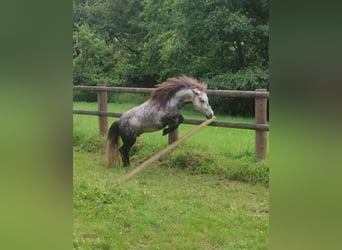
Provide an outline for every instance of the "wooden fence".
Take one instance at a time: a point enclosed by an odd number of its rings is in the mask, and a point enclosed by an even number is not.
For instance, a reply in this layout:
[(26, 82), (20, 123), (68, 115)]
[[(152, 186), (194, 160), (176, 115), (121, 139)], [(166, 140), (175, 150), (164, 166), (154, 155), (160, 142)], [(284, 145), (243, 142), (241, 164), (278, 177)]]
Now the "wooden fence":
[[(212, 95), (230, 97), (255, 98), (255, 123), (249, 123), (226, 121), (213, 121), (209, 126), (246, 129), (255, 130), (255, 143), (256, 159), (265, 159), (267, 152), (267, 131), (269, 131), (269, 126), (267, 122), (267, 101), (269, 97), (269, 92), (265, 89), (257, 89), (253, 91), (223, 90), (207, 90), (208, 96)], [(73, 114), (90, 115), (95, 115), (99, 117), (99, 131), (100, 135), (106, 135), (108, 128), (108, 116), (113, 117), (120, 117), (123, 113), (109, 112), (107, 110), (107, 92), (128, 93), (151, 93), (154, 88), (139, 88), (117, 87), (108, 87), (104, 84), (100, 84), (96, 86), (73, 86), (73, 90), (82, 91), (93, 91), (97, 92), (98, 107), (98, 111), (78, 110), (73, 110)], [(178, 139), (178, 128), (173, 133), (169, 133), (168, 139), (170, 144)], [(184, 119), (184, 123), (197, 125), (201, 123), (201, 120), (191, 119)]]

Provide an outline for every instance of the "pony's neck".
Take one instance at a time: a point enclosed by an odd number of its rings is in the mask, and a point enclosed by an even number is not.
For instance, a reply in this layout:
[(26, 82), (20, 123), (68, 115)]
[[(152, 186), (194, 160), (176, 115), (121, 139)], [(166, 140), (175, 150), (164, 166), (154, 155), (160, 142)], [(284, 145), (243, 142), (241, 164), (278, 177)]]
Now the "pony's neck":
[(175, 109), (180, 110), (185, 104), (193, 102), (192, 101), (193, 95), (193, 91), (190, 89), (183, 89), (179, 91), (170, 99), (170, 100), (168, 104), (171, 109)]

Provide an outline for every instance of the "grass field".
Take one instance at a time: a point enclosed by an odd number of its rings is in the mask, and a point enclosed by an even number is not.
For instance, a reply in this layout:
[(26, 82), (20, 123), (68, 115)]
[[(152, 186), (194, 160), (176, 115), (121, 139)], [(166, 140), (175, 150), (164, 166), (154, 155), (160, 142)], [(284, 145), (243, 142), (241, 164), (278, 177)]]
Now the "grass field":
[[(267, 249), (268, 241), (268, 161), (254, 161), (254, 131), (211, 127), (207, 127), (180, 146), (173, 152), (137, 175), (133, 180), (122, 184), (118, 179), (167, 145), (167, 137), (162, 137), (160, 132), (142, 134), (132, 151), (132, 168), (106, 168), (103, 154), (105, 139), (98, 136), (98, 120), (96, 116), (74, 115), (74, 249)], [(135, 105), (133, 104), (109, 104), (109, 111), (121, 112)], [(97, 110), (96, 103), (74, 103), (74, 109)], [(204, 118), (189, 109), (182, 114), (187, 118)], [(253, 121), (248, 119), (216, 116), (218, 120)], [(183, 124), (180, 128), (180, 136), (195, 127)]]

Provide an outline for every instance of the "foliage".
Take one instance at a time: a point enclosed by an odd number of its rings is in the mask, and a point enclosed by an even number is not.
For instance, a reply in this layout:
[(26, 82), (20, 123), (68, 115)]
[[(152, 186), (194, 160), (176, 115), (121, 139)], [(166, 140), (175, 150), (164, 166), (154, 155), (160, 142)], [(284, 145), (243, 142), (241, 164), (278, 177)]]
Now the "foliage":
[(112, 93), (108, 95), (108, 101), (111, 102), (120, 104), (124, 103), (128, 103), (136, 105), (138, 105), (144, 102), (149, 98), (149, 94), (133, 93)]
[(263, 88), (268, 89), (268, 70), (259, 67), (253, 66), (255, 67), (250, 67), (244, 68), (234, 73), (227, 73), (213, 76), (213, 77), (203, 79), (209, 85), (210, 89), (214, 89), (245, 90), (254, 90), (258, 88)]
[(185, 74), (200, 78), (211, 78), (221, 75), (232, 74), (256, 67), (266, 71), (268, 64), (268, 6), (266, 0), (253, 1), (249, 0), (201, 0), (197, 1), (179, 0), (164, 1), (154, 0), (103, 0), (99, 1), (87, 0), (74, 0), (74, 82), (84, 84), (105, 83), (120, 85), (133, 85), (149, 87), (171, 76)]
[(89, 102), (97, 102), (97, 93), (92, 92), (78, 91), (74, 91), (73, 96), (73, 101), (78, 102), (84, 101)]
[[(203, 79), (208, 85), (210, 89), (218, 89), (225, 90), (223, 89), (234, 90), (254, 90), (260, 88), (268, 89), (268, 70), (255, 66), (242, 69), (235, 73), (229, 73), (213, 76), (215, 77), (207, 78)], [(210, 102), (215, 112), (217, 112), (229, 115), (235, 115), (253, 117), (255, 112), (254, 99), (248, 98), (231, 98), (214, 96), (210, 98)]]
[[(254, 90), (258, 88), (268, 88), (268, 71), (258, 67), (248, 67), (250, 68), (245, 68), (235, 73), (230, 73), (213, 76), (215, 77), (199, 79), (207, 83), (210, 89), (219, 89), (242, 90)], [(210, 96), (210, 103), (216, 114), (224, 114), (234, 116), (254, 117), (254, 99), (248, 98), (231, 98), (216, 96)], [(148, 99), (148, 95), (120, 93), (108, 93), (108, 101), (116, 103), (125, 103), (123, 102), (133, 103), (137, 105)], [(75, 91), (73, 101), (79, 101), (96, 102), (97, 100), (96, 93), (90, 92), (83, 92)]]
[(73, 65), (74, 69), (73, 74), (74, 74), (73, 78), (75, 83), (89, 84), (104, 83), (111, 83), (114, 75), (111, 68), (114, 68), (113, 62), (111, 60), (111, 54), (112, 48), (105, 42), (101, 36), (99, 36), (93, 31), (90, 28), (87, 24), (84, 24), (79, 27), (77, 32), (74, 37), (75, 41), (77, 41), (77, 45), (80, 49), (80, 55), (73, 59)]

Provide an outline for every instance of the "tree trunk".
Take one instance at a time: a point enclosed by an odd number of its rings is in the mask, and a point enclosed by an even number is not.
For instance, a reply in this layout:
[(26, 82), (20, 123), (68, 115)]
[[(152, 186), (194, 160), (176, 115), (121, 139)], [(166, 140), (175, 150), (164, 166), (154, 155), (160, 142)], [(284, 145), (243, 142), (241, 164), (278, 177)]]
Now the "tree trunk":
[(239, 60), (240, 65), (241, 67), (245, 66), (246, 61), (245, 60), (245, 54), (244, 49), (242, 45), (242, 43), (239, 38), (238, 40), (237, 38), (236, 43), (236, 50)]

